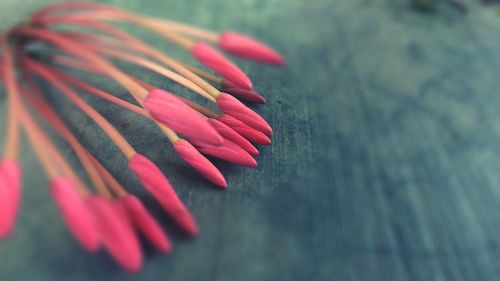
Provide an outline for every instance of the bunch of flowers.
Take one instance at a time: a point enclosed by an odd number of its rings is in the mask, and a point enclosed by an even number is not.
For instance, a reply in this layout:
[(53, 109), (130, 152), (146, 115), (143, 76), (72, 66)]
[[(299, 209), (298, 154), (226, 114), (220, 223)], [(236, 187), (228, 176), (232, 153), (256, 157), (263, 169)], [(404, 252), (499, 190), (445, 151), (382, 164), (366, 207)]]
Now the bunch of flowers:
[[(116, 128), (80, 96), (80, 92), (89, 93), (148, 119), (155, 123), (169, 140), (178, 156), (216, 186), (226, 188), (227, 184), (223, 175), (205, 156), (215, 157), (237, 165), (255, 168), (259, 151), (253, 144), (269, 145), (272, 128), (263, 118), (240, 101), (265, 103), (265, 98), (254, 90), (251, 79), (219, 51), (254, 61), (281, 66), (284, 62), (281, 55), (266, 45), (246, 36), (232, 32), (216, 33), (177, 22), (143, 16), (111, 6), (88, 2), (68, 2), (47, 6), (31, 15), (28, 21), (0, 35), (1, 54), (0, 75), (8, 100), (7, 125), (4, 153), (0, 165), (0, 238), (7, 238), (12, 231), (20, 203), (22, 174), (18, 159), (20, 135), (23, 129), (50, 180), (50, 192), (68, 229), (83, 248), (91, 252), (104, 248), (126, 271), (137, 272), (142, 267), (143, 256), (137, 235), (142, 235), (159, 251), (170, 252), (171, 245), (167, 235), (137, 197), (129, 193), (106, 168), (78, 139), (64, 120), (47, 100), (37, 84), (42, 81), (50, 85), (75, 105), (101, 128), (128, 160), (128, 166), (143, 186), (159, 203), (176, 224), (191, 237), (199, 233), (196, 221), (180, 199), (166, 177), (153, 162), (133, 148)], [(113, 24), (115, 22), (128, 22), (145, 28), (185, 49), (203, 65), (214, 71), (217, 75), (211, 74), (169, 56)], [(215, 111), (176, 94), (154, 86), (126, 72), (109, 59), (125, 61), (157, 73), (185, 87), (214, 104)], [(110, 78), (126, 89), (137, 103), (132, 103), (63, 71), (61, 67), (86, 71)], [(59, 150), (36, 116), (41, 116), (49, 127), (71, 146), (90, 179), (89, 185), (80, 178)], [(65, 25), (79, 28), (64, 29)], [(41, 44), (43, 48), (29, 48)]]

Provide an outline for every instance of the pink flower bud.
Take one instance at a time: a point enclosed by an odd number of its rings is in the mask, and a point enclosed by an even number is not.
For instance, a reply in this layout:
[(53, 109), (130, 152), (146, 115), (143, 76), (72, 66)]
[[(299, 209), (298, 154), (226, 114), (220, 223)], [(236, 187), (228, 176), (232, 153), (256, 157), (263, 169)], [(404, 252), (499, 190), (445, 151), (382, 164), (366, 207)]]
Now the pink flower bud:
[(179, 98), (172, 94), (160, 89), (157, 89), (150, 91), (144, 102), (146, 108), (156, 120), (170, 128), (189, 139), (212, 145), (220, 145), (223, 141), (223, 139), (201, 114), (186, 104)]
[(217, 146), (205, 146), (199, 147), (199, 151), (204, 154), (208, 155), (239, 165), (249, 167), (256, 167), (257, 163), (253, 157), (247, 152), (239, 146), (232, 142), (226, 139), (223, 145)]
[(67, 178), (60, 177), (51, 180), (51, 194), (59, 209), (65, 223), (78, 242), (87, 250), (93, 252), (98, 250), (100, 242), (100, 236), (95, 219), (93, 215), (78, 192), (76, 191), (72, 181)]
[(219, 74), (226, 79), (232, 82), (236, 85), (245, 89), (252, 90), (252, 82), (241, 69), (211, 46), (202, 42), (198, 42), (192, 47), (191, 51), (193, 56), (204, 65), (210, 68)]
[(173, 146), (175, 150), (181, 158), (200, 173), (204, 177), (210, 181), (221, 187), (226, 188), (227, 186), (226, 180), (219, 170), (207, 159), (193, 146), (187, 141), (180, 138)]
[(284, 64), (284, 60), (281, 54), (280, 54), (275, 50), (261, 42), (247, 36), (240, 34), (232, 32), (225, 32), (220, 35), (219, 40), (219, 44), (220, 48), (226, 52), (242, 58), (264, 63), (276, 65), (280, 65)]
[(132, 195), (127, 195), (121, 198), (121, 202), (125, 208), (127, 212), (128, 216), (135, 228), (143, 234), (155, 248), (162, 252), (169, 252), (172, 247), (170, 241), (164, 232), (156, 221), (150, 214), (140, 200), (136, 197)]
[(255, 129), (248, 126), (239, 120), (232, 116), (225, 114), (221, 114), (217, 119), (230, 127), (244, 137), (250, 141), (259, 144), (263, 145), (267, 145), (271, 144), (270, 138), (263, 133)]
[(246, 101), (259, 103), (261, 104), (265, 104), (266, 102), (265, 98), (263, 96), (256, 92), (252, 90), (248, 90), (243, 88), (241, 88), (226, 80), (223, 80), (221, 84), (222, 88), (223, 91), (232, 95), (238, 98)]
[(121, 266), (126, 270), (134, 273), (140, 271), (143, 257), (139, 242), (126, 219), (124, 219), (123, 214), (116, 206), (114, 202), (105, 198), (96, 196), (91, 196), (86, 201), (89, 207), (93, 212), (96, 218), (98, 227), (99, 228), (103, 243), (109, 253), (117, 262)]
[(7, 237), (11, 234), (15, 224), (19, 207), (21, 188), (21, 169), (17, 161), (10, 159), (4, 159), (0, 164), (0, 239), (3, 239)]
[(198, 234), (199, 230), (195, 220), (189, 211), (180, 200), (167, 179), (155, 164), (143, 155), (137, 154), (130, 159), (129, 164), (130, 169), (134, 172), (144, 186), (158, 201), (165, 210), (184, 231), (193, 236)]
[(255, 156), (259, 155), (259, 150), (254, 146), (246, 139), (230, 127), (222, 122), (216, 119), (209, 118), (208, 120), (211, 125), (225, 138), (231, 141), (239, 146), (249, 153), (250, 155)]
[(272, 128), (261, 116), (256, 113), (232, 96), (224, 93), (221, 93), (216, 102), (218, 107), (221, 111), (238, 119), (247, 125), (260, 131), (267, 135), (272, 135)]

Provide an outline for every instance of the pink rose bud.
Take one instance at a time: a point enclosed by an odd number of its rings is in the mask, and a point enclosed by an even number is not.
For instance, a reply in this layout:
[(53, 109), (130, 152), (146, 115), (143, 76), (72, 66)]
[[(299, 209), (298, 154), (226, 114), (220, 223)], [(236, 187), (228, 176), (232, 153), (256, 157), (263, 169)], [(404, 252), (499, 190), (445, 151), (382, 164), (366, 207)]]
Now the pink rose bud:
[(247, 152), (239, 146), (232, 142), (226, 139), (223, 145), (217, 146), (203, 146), (199, 147), (199, 151), (204, 154), (212, 156), (226, 161), (232, 163), (243, 166), (250, 167), (256, 167), (257, 163), (253, 157)]
[(143, 234), (155, 248), (162, 252), (167, 252), (171, 251), (172, 246), (170, 241), (167, 236), (156, 221), (150, 214), (140, 200), (136, 197), (132, 195), (127, 195), (121, 198), (121, 202), (125, 208), (127, 212), (128, 216), (135, 228)]
[(248, 126), (239, 120), (231, 116), (226, 114), (222, 114), (217, 119), (230, 127), (248, 140), (255, 143), (263, 145), (267, 145), (271, 144), (270, 138), (263, 133), (255, 129)]
[(221, 111), (238, 119), (247, 125), (260, 131), (267, 135), (272, 135), (272, 128), (261, 116), (256, 113), (232, 96), (221, 92), (216, 102), (218, 107)]
[(104, 245), (109, 253), (118, 264), (127, 271), (134, 273), (138, 272), (142, 267), (142, 262), (143, 258), (141, 249), (137, 238), (131, 229), (127, 220), (123, 218), (123, 213), (117, 208), (113, 201), (99, 196), (91, 196), (86, 201), (89, 207), (93, 212), (96, 218), (97, 223), (102, 239)]
[(192, 145), (187, 141), (180, 138), (173, 146), (178, 155), (186, 162), (200, 173), (204, 177), (210, 181), (221, 187), (226, 188), (227, 186), (226, 180), (219, 170), (206, 158)]
[(90, 209), (88, 208), (80, 194), (75, 189), (72, 180), (62, 177), (51, 179), (51, 195), (56, 203), (65, 223), (78, 242), (87, 250), (93, 252), (98, 250), (100, 242), (100, 234), (94, 217)]
[(246, 139), (237, 132), (227, 125), (217, 119), (209, 118), (208, 120), (211, 125), (225, 138), (231, 141), (239, 146), (249, 153), (250, 155), (255, 156), (259, 155), (259, 150), (254, 146)]
[(0, 239), (6, 238), (11, 234), (15, 224), (19, 207), (21, 191), (21, 169), (17, 161), (10, 159), (5, 159), (0, 162)]
[(247, 36), (233, 32), (223, 32), (219, 38), (219, 44), (220, 48), (226, 52), (245, 59), (253, 60), (257, 62), (265, 63), (275, 65), (284, 65), (284, 57), (275, 50), (261, 42)]
[(159, 88), (154, 90), (150, 91), (144, 102), (145, 107), (157, 121), (169, 127), (180, 134), (184, 135), (186, 138), (211, 145), (220, 145), (223, 141), (223, 139), (214, 128), (212, 128), (206, 119), (198, 112), (189, 106), (176, 96)]
[(129, 164), (130, 169), (134, 172), (144, 186), (156, 199), (164, 209), (184, 231), (193, 236), (197, 235), (199, 231), (197, 224), (195, 220), (189, 211), (180, 200), (167, 179), (155, 164), (143, 155), (137, 154), (130, 159)]
[(232, 95), (238, 98), (246, 101), (259, 103), (261, 104), (265, 104), (266, 102), (265, 98), (263, 96), (256, 92), (252, 90), (248, 90), (243, 88), (241, 88), (235, 85), (231, 82), (226, 80), (223, 80), (221, 84), (222, 88), (223, 91)]
[(192, 47), (191, 51), (193, 56), (204, 65), (210, 68), (226, 79), (232, 82), (236, 85), (242, 88), (246, 89), (251, 90), (253, 86), (251, 81), (243, 71), (237, 66), (232, 62), (211, 46), (202, 42), (198, 42)]

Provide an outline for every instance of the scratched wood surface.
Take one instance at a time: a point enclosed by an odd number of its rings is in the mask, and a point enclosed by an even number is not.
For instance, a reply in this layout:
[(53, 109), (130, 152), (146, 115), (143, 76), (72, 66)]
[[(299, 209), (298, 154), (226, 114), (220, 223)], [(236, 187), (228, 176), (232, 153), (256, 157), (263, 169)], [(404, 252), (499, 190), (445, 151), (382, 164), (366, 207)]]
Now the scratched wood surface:
[[(80, 249), (63, 225), (47, 193), (46, 180), (28, 145), (24, 142), (22, 160), (26, 172), (22, 212), (14, 237), (0, 244), (0, 280), (28, 281), (79, 280), (388, 280), (498, 280), (500, 276), (500, 112), (500, 17), (495, 9), (473, 5), (465, 17), (443, 6), (433, 14), (420, 14), (408, 8), (407, 1), (376, 0), (302, 1), (298, 0), (194, 1), (132, 1), (116, 0), (107, 2), (152, 15), (172, 18), (219, 30), (230, 28), (256, 36), (282, 50), (289, 62), (284, 69), (276, 69), (238, 61), (268, 100), (268, 105), (256, 108), (275, 128), (274, 145), (262, 149), (258, 169), (245, 169), (218, 163), (227, 176), (230, 186), (227, 191), (220, 191), (203, 180), (176, 158), (159, 132), (145, 121), (115, 107), (87, 98), (121, 130), (138, 150), (154, 159), (168, 176), (184, 201), (198, 218), (203, 233), (197, 240), (189, 240), (181, 235), (125, 168), (125, 161), (98, 129), (67, 102), (57, 100), (57, 93), (46, 87), (46, 92), (80, 137), (130, 190), (144, 199), (174, 239), (175, 251), (166, 257), (147, 248), (144, 270), (137, 276), (126, 275), (104, 254), (90, 255)], [(2, 0), (0, 4), (0, 26), (5, 27), (18, 21), (21, 16), (49, 1), (41, 0)], [(187, 91), (144, 71), (132, 70), (150, 81), (187, 95)], [(169, 51), (173, 48), (152, 35), (131, 27), (131, 31)], [(5, 98), (0, 94), (1, 129), (4, 129)], [(123, 89), (101, 82), (102, 86), (125, 96)], [(59, 141), (73, 163), (77, 163), (69, 148)], [(183, 52), (171, 51), (187, 59)]]

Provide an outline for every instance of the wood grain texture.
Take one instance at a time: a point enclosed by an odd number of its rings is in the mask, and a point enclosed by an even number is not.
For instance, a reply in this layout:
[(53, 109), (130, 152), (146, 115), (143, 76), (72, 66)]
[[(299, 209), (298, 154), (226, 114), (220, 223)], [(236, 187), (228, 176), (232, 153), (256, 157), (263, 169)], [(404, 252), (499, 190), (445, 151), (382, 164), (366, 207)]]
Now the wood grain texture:
[[(189, 240), (183, 237), (162, 214), (161, 210), (125, 168), (124, 159), (95, 126), (65, 101), (56, 101), (57, 93), (47, 87), (48, 95), (69, 120), (79, 136), (130, 190), (144, 199), (174, 238), (175, 253), (163, 257), (148, 248), (146, 266), (138, 276), (129, 276), (116, 267), (105, 254), (89, 255), (79, 248), (63, 225), (47, 192), (45, 179), (28, 145), (24, 144), (23, 162), (27, 175), (25, 182), (23, 208), (15, 236), (0, 245), (0, 280), (28, 281), (77, 280), (375, 280), (495, 280), (499, 279), (500, 213), (500, 93), (500, 18), (494, 9), (474, 5), (466, 17), (443, 7), (431, 15), (419, 14), (408, 8), (407, 1), (376, 0), (302, 1), (296, 0), (196, 1), (132, 1), (117, 0), (108, 2), (148, 14), (176, 19), (218, 30), (229, 28), (247, 33), (268, 42), (283, 52), (289, 62), (285, 68), (277, 69), (238, 61), (269, 101), (256, 109), (275, 127), (274, 145), (262, 148), (258, 169), (239, 168), (219, 163), (230, 184), (228, 191), (218, 190), (199, 177), (176, 157), (164, 138), (150, 123), (114, 107), (86, 97), (117, 126), (138, 149), (158, 163), (200, 222), (202, 233), (199, 239)], [(49, 1), (26, 0), (0, 2), (1, 27), (15, 22), (19, 16)], [(189, 95), (187, 91), (154, 75), (134, 70), (138, 74), (169, 89)], [(170, 51), (170, 46), (155, 36), (130, 27), (131, 31)], [(121, 88), (100, 82), (105, 87), (126, 96)], [(0, 112), (5, 113), (4, 95), (0, 95)], [(68, 147), (63, 146), (72, 161), (77, 162)], [(185, 53), (172, 51), (188, 60)]]

